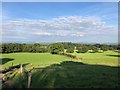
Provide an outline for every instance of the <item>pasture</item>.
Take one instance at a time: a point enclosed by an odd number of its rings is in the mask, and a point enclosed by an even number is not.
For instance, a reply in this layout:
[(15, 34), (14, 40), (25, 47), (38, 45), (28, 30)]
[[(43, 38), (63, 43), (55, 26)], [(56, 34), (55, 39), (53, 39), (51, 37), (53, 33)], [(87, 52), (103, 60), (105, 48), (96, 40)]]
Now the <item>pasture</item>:
[(48, 66), (52, 64), (56, 64), (61, 62), (64, 61), (72, 61), (70, 60), (74, 61), (81, 62), (88, 64), (94, 64), (103, 65), (114, 66), (118, 66), (118, 58), (119, 56), (117, 52), (109, 51), (107, 51), (103, 53), (73, 53), (71, 54), (78, 56), (76, 57), (80, 57), (84, 60), (76, 60), (63, 56), (57, 55), (53, 55), (49, 53), (14, 53), (6, 54), (2, 54), (2, 59), (3, 67), (7, 66), (11, 66), (13, 62), (13, 65), (28, 63), (33, 65), (36, 66), (38, 65), (42, 67)]
[[(11, 74), (12, 73), (7, 72), (7, 74), (5, 74), (5, 79), (9, 77), (12, 83), (12, 87), (17, 88), (27, 88), (27, 84), (29, 73), (27, 72), (30, 72), (32, 73), (32, 77), (31, 88), (109, 88), (107, 87), (112, 88), (119, 87), (118, 82), (119, 82), (118, 77), (118, 69), (119, 71), (118, 62), (118, 57), (119, 57), (118, 53), (111, 51), (107, 51), (103, 53), (72, 53), (72, 54), (82, 58), (82, 60), (77, 60), (69, 58), (65, 56), (58, 55), (54, 55), (47, 53), (17, 53), (3, 54), (2, 57), (2, 61), (4, 62), (2, 66), (5, 67), (12, 67), (12, 62), (14, 67), (15, 66), (21, 64), (26, 64), (25, 68), (24, 66), (22, 67), (28, 71), (23, 74), (18, 73), (19, 71), (19, 66), (16, 70), (15, 68), (15, 72)], [(4, 88), (9, 86), (10, 85), (6, 86), (6, 84), (2, 84)], [(28, 67), (32, 67), (32, 70), (28, 69)], [(24, 80), (23, 78), (24, 75)]]
[(3, 65), (3, 67), (10, 66), (11, 66), (13, 62), (13, 65), (23, 64), (28, 63), (34, 66), (38, 66), (39, 64), (40, 67), (44, 67), (54, 63), (60, 63), (60, 62), (69, 60), (70, 59), (64, 56), (57, 55), (53, 55), (49, 53), (11, 53), (9, 54), (3, 54), (2, 57), (3, 61), (2, 59)]
[(76, 55), (78, 57), (82, 57), (83, 58), (82, 62), (88, 64), (94, 64), (103, 65), (114, 66), (118, 66), (119, 62), (118, 64), (118, 57), (120, 57), (120, 54), (119, 56), (117, 52), (110, 51), (106, 51), (103, 53), (73, 53), (73, 55)]

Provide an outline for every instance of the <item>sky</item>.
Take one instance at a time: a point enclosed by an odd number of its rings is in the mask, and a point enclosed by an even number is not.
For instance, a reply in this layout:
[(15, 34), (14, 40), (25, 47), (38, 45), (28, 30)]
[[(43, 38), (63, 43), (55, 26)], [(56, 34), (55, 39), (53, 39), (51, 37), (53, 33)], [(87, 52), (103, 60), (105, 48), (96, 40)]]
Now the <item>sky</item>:
[(118, 3), (116, 2), (15, 2), (3, 2), (2, 5), (2, 19), (0, 15), (0, 17), (2, 20), (2, 43), (6, 42), (11, 43), (15, 42), (20, 43), (28, 43), (32, 42), (36, 43), (43, 42), (67, 42), (88, 43), (117, 43), (118, 41)]

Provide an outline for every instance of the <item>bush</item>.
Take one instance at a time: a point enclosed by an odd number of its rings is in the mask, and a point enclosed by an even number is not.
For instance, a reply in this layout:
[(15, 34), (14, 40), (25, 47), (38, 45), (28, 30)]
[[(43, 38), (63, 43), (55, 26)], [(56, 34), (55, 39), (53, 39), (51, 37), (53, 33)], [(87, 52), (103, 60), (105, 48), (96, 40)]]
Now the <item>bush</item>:
[(68, 48), (67, 51), (67, 53), (73, 53), (74, 52), (74, 48)]
[(63, 55), (71, 58), (76, 58), (76, 56), (71, 54), (60, 53), (62, 54), (59, 55)]
[(77, 53), (86, 53), (88, 51), (87, 47), (78, 47), (77, 50), (78, 50)]
[(49, 50), (51, 54), (58, 54), (62, 52), (64, 52), (64, 48), (62, 44), (60, 43), (54, 43), (49, 46)]
[(93, 47), (92, 49), (94, 53), (97, 52), (98, 52), (98, 48), (97, 47)]

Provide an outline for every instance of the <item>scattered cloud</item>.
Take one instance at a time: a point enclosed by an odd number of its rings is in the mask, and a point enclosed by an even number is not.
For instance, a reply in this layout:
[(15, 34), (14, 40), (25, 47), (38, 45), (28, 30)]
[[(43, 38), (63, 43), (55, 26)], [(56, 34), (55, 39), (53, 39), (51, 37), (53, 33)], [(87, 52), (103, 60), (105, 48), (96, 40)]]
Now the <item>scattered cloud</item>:
[(106, 22), (102, 20), (102, 18), (94, 16), (69, 16), (65, 17), (60, 17), (49, 19), (44, 20), (42, 19), (37, 20), (31, 19), (24, 19), (10, 20), (5, 23), (3, 23), (2, 32), (3, 40), (12, 38), (15, 39), (17, 38), (22, 39), (26, 40), (24, 39), (38, 38), (42, 36), (56, 36), (73, 37), (88, 37), (99, 36), (116, 37), (116, 36), (118, 32), (117, 26), (113, 25), (110, 25), (106, 23)]

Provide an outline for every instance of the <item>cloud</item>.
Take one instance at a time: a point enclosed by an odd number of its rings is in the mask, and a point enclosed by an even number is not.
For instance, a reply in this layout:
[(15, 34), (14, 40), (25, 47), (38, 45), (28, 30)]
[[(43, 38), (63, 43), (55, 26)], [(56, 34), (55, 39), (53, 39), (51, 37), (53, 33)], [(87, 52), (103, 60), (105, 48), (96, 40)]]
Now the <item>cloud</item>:
[(116, 36), (118, 31), (117, 26), (113, 25), (109, 25), (99, 17), (93, 16), (69, 16), (65, 17), (60, 17), (49, 19), (44, 20), (40, 19), (38, 20), (28, 19), (24, 19), (10, 20), (5, 23), (3, 23), (2, 34), (4, 40), (7, 39), (11, 39), (9, 38), (15, 39), (17, 38), (26, 40), (27, 39), (38, 38), (42, 36), (50, 36), (73, 37), (87, 37), (104, 36), (109, 37), (113, 36), (114, 37)]

